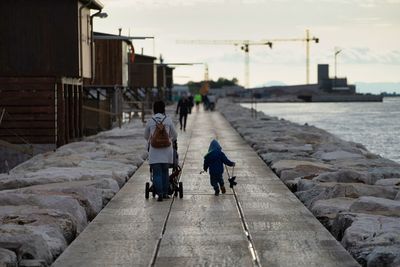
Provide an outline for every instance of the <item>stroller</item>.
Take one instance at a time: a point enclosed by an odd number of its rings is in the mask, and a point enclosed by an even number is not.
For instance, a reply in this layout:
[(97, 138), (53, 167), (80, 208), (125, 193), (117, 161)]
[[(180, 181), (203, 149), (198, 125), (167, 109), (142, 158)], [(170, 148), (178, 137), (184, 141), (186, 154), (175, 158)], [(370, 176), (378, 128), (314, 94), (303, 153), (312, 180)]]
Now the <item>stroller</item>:
[[(179, 165), (179, 156), (177, 152), (177, 141), (173, 141), (173, 151), (174, 155), (173, 164), (171, 164), (171, 168), (173, 169), (172, 173), (169, 176), (169, 195), (173, 195), (176, 197), (179, 195), (180, 198), (183, 198), (183, 183), (178, 180), (180, 180), (181, 168)], [(151, 167), (150, 168), (150, 178), (151, 184), (150, 182), (146, 182), (145, 187), (145, 198), (148, 199), (150, 195), (150, 191), (152, 193), (153, 199), (157, 193), (155, 189), (155, 187), (153, 183), (153, 173)]]

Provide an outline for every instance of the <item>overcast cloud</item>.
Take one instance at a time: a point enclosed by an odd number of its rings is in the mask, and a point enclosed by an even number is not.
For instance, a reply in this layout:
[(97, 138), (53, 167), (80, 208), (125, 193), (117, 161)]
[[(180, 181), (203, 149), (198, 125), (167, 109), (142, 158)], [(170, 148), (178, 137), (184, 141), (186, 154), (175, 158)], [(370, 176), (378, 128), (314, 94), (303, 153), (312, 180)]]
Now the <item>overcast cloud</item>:
[[(202, 39), (221, 40), (238, 39), (255, 40), (281, 38), (305, 38), (305, 29), (310, 29), (312, 35), (321, 39), (319, 44), (311, 44), (312, 81), (315, 81), (317, 63), (333, 64), (333, 52), (336, 46), (344, 50), (338, 56), (338, 63), (342, 72), (352, 80), (365, 81), (400, 82), (400, 0), (212, 0), (137, 0), (101, 0), (105, 6), (104, 11), (110, 15), (107, 19), (95, 19), (95, 30), (117, 34), (119, 26), (123, 28), (123, 33), (138, 36), (156, 36), (155, 46), (156, 56), (162, 53), (167, 62), (208, 62), (210, 66), (210, 76), (215, 79), (221, 76), (234, 76), (243, 81), (244, 60), (242, 51), (235, 46), (189, 45), (176, 44), (177, 39)], [(280, 80), (287, 84), (303, 83), (305, 79), (305, 44), (301, 42), (275, 43), (272, 50), (267, 47), (251, 47), (250, 53), (251, 61), (251, 85), (266, 83), (270, 80)], [(175, 74), (186, 78), (176, 78), (177, 82), (202, 79), (204, 74), (203, 69), (198, 67), (190, 68), (176, 68)], [(153, 54), (153, 43), (149, 41), (138, 41), (134, 43), (137, 51), (144, 49), (145, 54)]]

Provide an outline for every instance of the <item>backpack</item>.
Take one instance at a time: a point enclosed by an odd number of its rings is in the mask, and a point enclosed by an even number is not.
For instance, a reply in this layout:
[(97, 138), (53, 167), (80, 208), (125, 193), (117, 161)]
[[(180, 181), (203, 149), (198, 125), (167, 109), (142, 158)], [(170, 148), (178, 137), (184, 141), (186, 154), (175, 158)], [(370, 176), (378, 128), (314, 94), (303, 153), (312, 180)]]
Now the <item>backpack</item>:
[(162, 148), (169, 147), (171, 144), (171, 140), (170, 142), (169, 136), (167, 132), (163, 123), (164, 119), (165, 121), (166, 115), (163, 120), (160, 122), (159, 122), (153, 118), (152, 118), (155, 122), (156, 123), (156, 127), (154, 132), (150, 139), (150, 143), (152, 147), (157, 148)]

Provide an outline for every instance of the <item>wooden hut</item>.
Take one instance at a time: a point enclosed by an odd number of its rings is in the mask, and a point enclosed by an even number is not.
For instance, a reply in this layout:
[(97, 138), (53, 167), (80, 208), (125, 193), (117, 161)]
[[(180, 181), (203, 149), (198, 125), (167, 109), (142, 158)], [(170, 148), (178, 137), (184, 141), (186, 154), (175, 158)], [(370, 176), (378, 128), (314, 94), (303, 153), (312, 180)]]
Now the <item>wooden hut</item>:
[(169, 66), (165, 64), (159, 64), (157, 67), (157, 86), (159, 90), (160, 93), (165, 100), (172, 101), (172, 97), (173, 79), (173, 72), (174, 68)]
[(0, 21), (0, 31), (2, 35), (0, 39), (0, 114), (3, 114), (0, 124), (0, 156), (5, 154), (4, 147), (13, 148), (13, 144), (21, 144), (30, 145), (36, 148), (42, 145), (54, 148), (82, 137), (82, 98), (83, 84), (88, 83), (92, 75), (92, 22), (91, 9), (100, 12), (103, 6), (98, 0), (40, 0), (36, 1), (20, 0), (0, 0), (0, 7), (1, 12)]
[(93, 33), (94, 45), (95, 70), (90, 84), (83, 85), (85, 94), (84, 101), (84, 123), (85, 133), (92, 134), (101, 130), (110, 129), (113, 123), (119, 119), (122, 112), (123, 100), (123, 93), (128, 89), (129, 75), (129, 65), (133, 62), (134, 56), (134, 48), (129, 37), (96, 32)]

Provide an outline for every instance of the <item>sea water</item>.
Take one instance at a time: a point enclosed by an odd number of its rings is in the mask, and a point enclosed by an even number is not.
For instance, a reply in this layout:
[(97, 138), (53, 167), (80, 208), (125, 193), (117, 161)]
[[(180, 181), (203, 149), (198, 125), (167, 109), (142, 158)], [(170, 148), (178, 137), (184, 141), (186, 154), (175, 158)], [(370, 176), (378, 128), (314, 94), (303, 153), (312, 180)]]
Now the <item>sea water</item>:
[[(313, 125), (334, 134), (342, 139), (363, 144), (370, 151), (392, 160), (400, 162), (400, 97), (394, 97), (390, 98), (384, 98), (383, 102), (362, 102), (340, 103), (258, 103), (256, 106), (257, 111), (261, 111), (270, 116), (274, 116), (297, 123)], [(241, 104), (245, 107), (251, 108), (251, 104)]]

